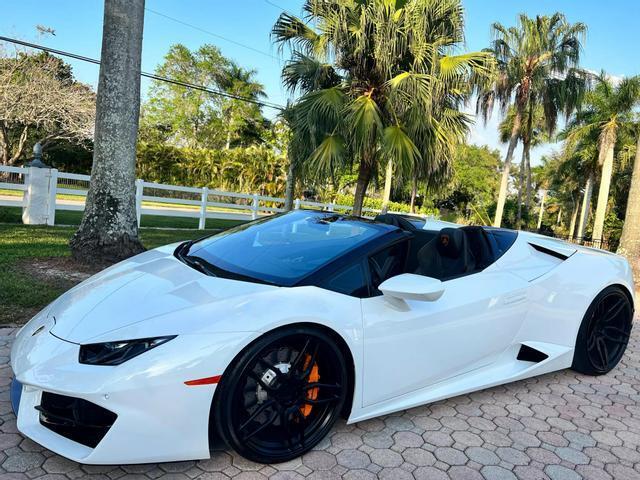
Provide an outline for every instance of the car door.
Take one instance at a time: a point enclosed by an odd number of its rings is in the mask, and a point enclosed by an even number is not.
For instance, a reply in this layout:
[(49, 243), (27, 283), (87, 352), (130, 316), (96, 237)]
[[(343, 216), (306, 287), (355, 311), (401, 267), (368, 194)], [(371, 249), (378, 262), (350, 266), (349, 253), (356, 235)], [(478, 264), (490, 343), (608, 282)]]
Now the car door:
[(490, 364), (509, 346), (523, 322), (527, 303), (527, 282), (501, 269), (494, 263), (483, 271), (443, 282), (445, 292), (437, 301), (392, 301), (379, 294), (362, 300), (364, 336), (364, 373), (363, 406), (367, 406), (432, 385), (438, 382)]

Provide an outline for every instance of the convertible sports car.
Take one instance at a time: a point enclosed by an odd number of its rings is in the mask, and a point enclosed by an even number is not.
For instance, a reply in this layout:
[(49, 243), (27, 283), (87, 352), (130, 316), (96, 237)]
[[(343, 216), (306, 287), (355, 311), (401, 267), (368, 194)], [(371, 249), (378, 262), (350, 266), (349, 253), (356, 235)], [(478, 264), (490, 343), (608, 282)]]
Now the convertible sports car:
[(533, 234), (485, 227), (460, 227), (395, 215), (383, 215), (373, 221), (326, 212), (299, 210), (248, 223), (206, 238), (149, 251), (107, 269), (75, 287), (36, 315), (17, 335), (10, 358), (15, 377), (11, 390), (19, 430), (40, 444), (78, 462), (94, 464), (133, 463), (209, 458), (211, 436), (218, 435), (243, 456), (259, 462), (281, 462), (302, 454), (320, 442), (341, 414), (351, 423), (468, 392), (568, 367), (593, 376), (609, 372), (623, 356), (631, 330), (635, 297), (629, 264), (619, 256)]

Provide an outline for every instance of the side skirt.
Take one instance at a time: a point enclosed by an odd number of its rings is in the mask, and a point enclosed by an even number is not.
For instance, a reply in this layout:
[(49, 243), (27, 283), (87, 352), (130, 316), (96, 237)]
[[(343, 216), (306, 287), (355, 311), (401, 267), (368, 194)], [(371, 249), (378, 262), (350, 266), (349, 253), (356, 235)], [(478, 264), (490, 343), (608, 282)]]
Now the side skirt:
[[(387, 414), (408, 409), (463, 394), (484, 389), (567, 368), (571, 366), (573, 359), (574, 348), (560, 345), (536, 342), (525, 342), (510, 346), (497, 361), (490, 365), (440, 382), (431, 386), (378, 403), (352, 412), (347, 423), (350, 424)], [(547, 359), (537, 362), (516, 360), (523, 345), (547, 355)]]

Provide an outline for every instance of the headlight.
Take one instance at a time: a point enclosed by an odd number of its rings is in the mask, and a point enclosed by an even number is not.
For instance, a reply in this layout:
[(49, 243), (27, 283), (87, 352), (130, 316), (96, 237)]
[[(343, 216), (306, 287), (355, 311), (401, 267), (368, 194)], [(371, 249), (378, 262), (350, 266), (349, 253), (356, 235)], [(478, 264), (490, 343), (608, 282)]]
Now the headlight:
[(122, 341), (80, 345), (79, 362), (83, 364), (112, 366), (119, 365), (147, 351), (165, 343), (177, 337), (175, 336), (168, 336)]

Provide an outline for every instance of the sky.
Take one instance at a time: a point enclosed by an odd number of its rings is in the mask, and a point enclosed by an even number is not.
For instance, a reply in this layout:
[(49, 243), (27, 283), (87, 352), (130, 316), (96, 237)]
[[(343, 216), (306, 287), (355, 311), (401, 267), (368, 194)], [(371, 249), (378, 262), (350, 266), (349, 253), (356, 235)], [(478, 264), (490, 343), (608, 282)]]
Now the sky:
[[(172, 44), (181, 43), (194, 50), (206, 42), (219, 46), (223, 54), (244, 67), (257, 70), (257, 80), (264, 85), (270, 102), (285, 104), (289, 94), (281, 87), (280, 72), (285, 59), (271, 43), (269, 33), (274, 22), (283, 9), (298, 14), (303, 0), (146, 0), (146, 7), (141, 70), (152, 72), (161, 61)], [(640, 40), (637, 34), (637, 20), (640, 16), (640, 0), (485, 0), (463, 0), (466, 19), (466, 50), (471, 51), (487, 47), (491, 37), (491, 24), (497, 21), (508, 27), (514, 23), (518, 14), (551, 14), (560, 9), (571, 22), (584, 22), (589, 28), (582, 55), (582, 66), (593, 71), (604, 70), (615, 78), (640, 74)], [(103, 12), (103, 0), (3, 0), (4, 6), (0, 20), (0, 35), (32, 42), (94, 58), (100, 58)], [(503, 154), (507, 147), (499, 143), (497, 132), (500, 114), (496, 111), (485, 126), (479, 118), (469, 135), (469, 142), (499, 149)], [(68, 59), (78, 80), (96, 86), (99, 66)], [(546, 145), (532, 151), (532, 163), (538, 163), (542, 155), (549, 153), (557, 145)], [(53, 29), (56, 36), (38, 34), (37, 25)], [(142, 88), (145, 93), (150, 81), (143, 79)], [(272, 117), (277, 112), (265, 110), (266, 115)], [(0, 44), (0, 48), (11, 51), (12, 47)]]

